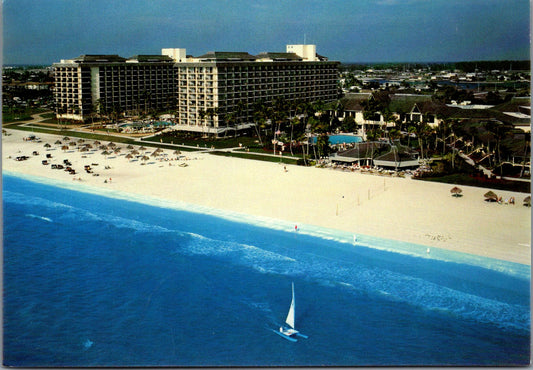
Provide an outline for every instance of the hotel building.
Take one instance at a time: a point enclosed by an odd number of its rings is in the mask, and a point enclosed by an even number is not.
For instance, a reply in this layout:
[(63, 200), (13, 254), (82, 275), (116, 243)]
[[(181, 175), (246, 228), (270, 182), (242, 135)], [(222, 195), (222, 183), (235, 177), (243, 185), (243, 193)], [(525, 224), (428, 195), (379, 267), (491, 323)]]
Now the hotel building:
[[(252, 122), (253, 104), (259, 101), (268, 104), (279, 98), (291, 101), (331, 101), (339, 98), (337, 83), (339, 62), (329, 60), (316, 54), (316, 45), (288, 45), (285, 53), (268, 52), (254, 55), (244, 52), (210, 52), (198, 57), (186, 56), (186, 49), (162, 49), (162, 56), (142, 55), (126, 59), (118, 56), (88, 55), (54, 64), (56, 79), (55, 97), (58, 117), (82, 120), (87, 118), (91, 111), (107, 112), (116, 111), (132, 114), (154, 110), (158, 111), (167, 110), (175, 113), (176, 129), (218, 134), (227, 129), (228, 124), (233, 125), (232, 129), (249, 127)], [(231, 112), (232, 120), (228, 119)]]

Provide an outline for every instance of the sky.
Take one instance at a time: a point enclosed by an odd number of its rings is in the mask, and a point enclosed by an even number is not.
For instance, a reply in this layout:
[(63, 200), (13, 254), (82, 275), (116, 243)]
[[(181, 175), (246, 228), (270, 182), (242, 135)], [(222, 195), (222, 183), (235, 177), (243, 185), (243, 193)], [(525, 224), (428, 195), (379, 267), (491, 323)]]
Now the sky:
[(211, 51), (244, 51), (254, 54), (266, 51), (284, 52), (287, 44), (315, 44), (320, 55), (343, 62), (432, 62), (498, 60), (525, 60), (530, 58), (530, 0), (2, 0), (3, 32), (2, 60), (4, 64), (50, 64), (85, 54), (116, 54), (125, 57), (141, 54), (161, 54), (161, 48), (187, 48), (187, 54), (198, 56)]

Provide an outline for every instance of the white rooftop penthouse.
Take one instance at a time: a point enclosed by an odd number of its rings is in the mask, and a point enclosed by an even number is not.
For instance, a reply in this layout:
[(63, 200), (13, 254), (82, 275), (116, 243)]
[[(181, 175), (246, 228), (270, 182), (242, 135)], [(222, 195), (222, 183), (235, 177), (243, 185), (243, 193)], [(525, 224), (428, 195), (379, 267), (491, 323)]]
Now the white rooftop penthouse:
[(292, 45), (287, 45), (286, 48), (286, 52), (289, 53), (294, 53), (299, 56), (303, 58), (303, 61), (318, 61), (319, 59), (316, 54), (316, 45), (308, 44), (296, 44)]

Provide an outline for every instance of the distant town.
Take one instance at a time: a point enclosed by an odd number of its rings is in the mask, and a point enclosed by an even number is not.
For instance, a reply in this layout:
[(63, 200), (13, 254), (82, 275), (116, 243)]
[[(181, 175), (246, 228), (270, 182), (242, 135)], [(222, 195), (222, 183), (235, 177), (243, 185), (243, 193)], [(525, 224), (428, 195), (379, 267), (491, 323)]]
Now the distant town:
[(46, 66), (3, 66), (3, 126), (28, 130), (28, 123), (36, 113), (43, 118), (31, 124), (32, 130), (62, 134), (69, 130), (83, 129), (92, 134), (144, 137), (152, 143), (181, 143), (185, 146), (224, 148), (226, 141), (238, 142), (247, 156), (264, 154), (293, 164), (327, 166), (348, 170), (355, 168), (375, 169), (393, 176), (403, 176), (407, 173), (415, 177), (447, 182), (530, 191), (530, 130), (531, 114), (529, 61), (489, 61), (446, 63), (338, 63), (316, 53), (315, 45), (287, 45), (287, 51), (259, 54), (214, 52), (195, 57), (186, 54), (185, 49), (163, 49), (160, 56), (141, 55), (125, 58), (115, 55), (85, 55)]

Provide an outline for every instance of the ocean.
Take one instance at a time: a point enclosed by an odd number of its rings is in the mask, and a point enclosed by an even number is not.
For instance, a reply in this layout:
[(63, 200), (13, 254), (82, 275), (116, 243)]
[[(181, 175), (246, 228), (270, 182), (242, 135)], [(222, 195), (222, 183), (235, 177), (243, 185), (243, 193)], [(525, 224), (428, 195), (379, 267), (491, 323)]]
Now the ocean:
[[(3, 364), (9, 366), (78, 366), (262, 366), (481, 365), (528, 365), (530, 356), (530, 270), (528, 266), (432, 248), (428, 255), (427, 247), (361, 235), (354, 242), (352, 234), (331, 230), (291, 223), (228, 213), (185, 204), (166, 204), (163, 200), (137, 197), (83, 187), (9, 173), (3, 174), (4, 263)], [(291, 302), (291, 283), (295, 284), (297, 329), (310, 338), (291, 342), (274, 333), (284, 321)]]

